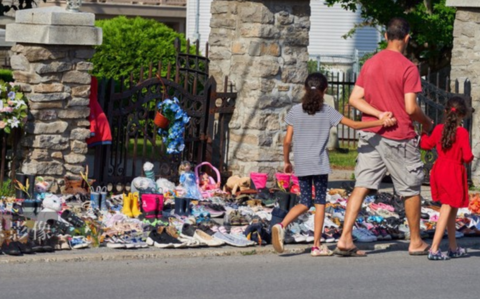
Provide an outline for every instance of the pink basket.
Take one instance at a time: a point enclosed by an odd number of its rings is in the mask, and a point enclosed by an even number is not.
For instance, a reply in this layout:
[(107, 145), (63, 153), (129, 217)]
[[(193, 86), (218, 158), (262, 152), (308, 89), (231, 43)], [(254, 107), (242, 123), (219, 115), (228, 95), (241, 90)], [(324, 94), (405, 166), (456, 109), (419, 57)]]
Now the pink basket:
[(256, 189), (262, 189), (266, 187), (266, 185), (268, 178), (268, 174), (266, 173), (261, 173), (251, 172), (250, 175), (250, 177)]
[(285, 189), (290, 187), (291, 174), (285, 173), (276, 173), (275, 175), (277, 182), (283, 181), (283, 186)]
[(295, 185), (299, 185), (298, 177), (293, 174), (291, 176), (292, 183)]

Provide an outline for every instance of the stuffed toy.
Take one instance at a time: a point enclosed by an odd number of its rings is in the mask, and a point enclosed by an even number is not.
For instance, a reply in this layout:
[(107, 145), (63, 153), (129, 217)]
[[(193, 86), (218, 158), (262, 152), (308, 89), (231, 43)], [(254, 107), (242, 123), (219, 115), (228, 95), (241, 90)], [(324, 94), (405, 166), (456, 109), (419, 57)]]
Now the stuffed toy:
[(53, 194), (46, 194), (42, 204), (43, 209), (42, 212), (46, 211), (51, 212), (60, 212), (62, 208), (62, 201), (60, 198)]
[(164, 194), (169, 193), (173, 193), (175, 190), (175, 184), (164, 178), (159, 178), (156, 182), (157, 190), (158, 188), (159, 192)]
[(224, 187), (224, 191), (230, 191), (232, 195), (236, 195), (237, 191), (242, 191), (250, 189), (250, 185), (251, 179), (248, 177), (241, 177), (237, 175), (233, 176), (231, 176), (227, 181)]
[(35, 178), (35, 189), (34, 187), (35, 198), (38, 200), (43, 200), (45, 197), (45, 195), (48, 190), (50, 186), (50, 184), (41, 177), (40, 178), (39, 176)]
[(137, 177), (132, 180), (131, 187), (131, 193), (139, 192), (141, 194), (154, 194), (158, 193), (157, 188), (157, 186), (154, 180), (155, 176), (153, 170), (153, 164), (149, 162), (146, 162), (143, 166), (143, 168), (144, 172), (147, 177)]
[[(198, 184), (197, 186), (196, 178), (195, 174), (191, 171), (182, 174), (180, 178), (180, 184), (184, 191), (184, 197), (186, 197), (192, 199), (201, 200), (203, 199)], [(180, 191), (181, 189), (177, 190)]]

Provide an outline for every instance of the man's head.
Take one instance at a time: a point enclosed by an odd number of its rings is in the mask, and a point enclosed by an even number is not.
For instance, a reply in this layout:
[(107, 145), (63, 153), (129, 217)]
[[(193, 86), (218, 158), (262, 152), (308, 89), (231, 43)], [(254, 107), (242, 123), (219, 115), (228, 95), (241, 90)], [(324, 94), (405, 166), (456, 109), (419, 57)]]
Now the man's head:
[(410, 28), (409, 24), (408, 23), (405, 19), (399, 17), (395, 17), (388, 22), (387, 26), (386, 37), (388, 41), (402, 40), (406, 42), (408, 39)]

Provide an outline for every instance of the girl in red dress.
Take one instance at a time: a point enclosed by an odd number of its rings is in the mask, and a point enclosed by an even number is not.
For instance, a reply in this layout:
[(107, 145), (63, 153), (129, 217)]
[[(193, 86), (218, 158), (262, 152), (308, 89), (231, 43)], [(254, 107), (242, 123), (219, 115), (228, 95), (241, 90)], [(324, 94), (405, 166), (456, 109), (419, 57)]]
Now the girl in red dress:
[[(437, 125), (430, 136), (423, 134), (420, 143), (421, 149), (430, 150), (436, 147), (438, 157), (431, 171), (430, 179), (432, 196), (433, 200), (438, 201), (442, 204), (432, 245), (428, 255), (428, 260), (446, 260), (466, 255), (466, 249), (457, 246), (455, 235), (456, 228), (455, 223), (458, 208), (467, 207), (469, 202), (466, 170), (464, 164), (472, 162), (473, 157), (469, 142), (469, 134), (467, 130), (461, 126), (461, 122), (468, 112), (466, 104), (463, 98), (459, 97), (452, 97), (447, 102), (445, 109), (445, 120), (444, 124)], [(449, 247), (447, 254), (442, 253), (439, 247), (440, 243), (446, 228), (448, 233)]]

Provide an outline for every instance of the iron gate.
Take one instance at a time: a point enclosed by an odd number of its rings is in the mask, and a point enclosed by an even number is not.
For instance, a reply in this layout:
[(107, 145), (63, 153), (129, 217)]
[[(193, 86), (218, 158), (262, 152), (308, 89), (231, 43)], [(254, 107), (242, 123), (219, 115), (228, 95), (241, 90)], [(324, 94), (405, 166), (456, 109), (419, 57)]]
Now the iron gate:
[[(216, 92), (217, 84), (214, 78), (208, 78), (208, 57), (199, 56), (198, 47), (195, 54), (181, 53), (180, 44), (176, 41), (177, 56), (175, 67), (169, 65), (165, 78), (153, 73), (151, 64), (146, 76), (142, 68), (139, 82), (133, 82), (132, 76), (126, 85), (124, 79), (119, 82), (112, 80), (104, 80), (99, 87), (99, 102), (103, 107), (109, 121), (112, 133), (112, 145), (97, 146), (95, 154), (94, 177), (100, 185), (115, 184), (128, 185), (134, 177), (143, 175), (143, 164), (148, 161), (153, 163), (156, 176), (166, 178), (174, 182), (178, 179), (178, 167), (181, 161), (187, 160), (194, 165), (207, 160), (214, 165), (225, 175), (228, 165), (226, 157), (228, 146), (228, 123), (235, 105), (236, 93), (224, 91), (220, 93)], [(190, 122), (185, 126), (185, 150), (180, 154), (167, 155), (153, 121), (155, 116), (157, 103), (167, 98), (178, 98), (180, 105), (190, 118)], [(163, 69), (159, 63), (158, 70)], [(187, 49), (191, 48), (187, 41)], [(225, 87), (229, 81), (227, 77)]]

